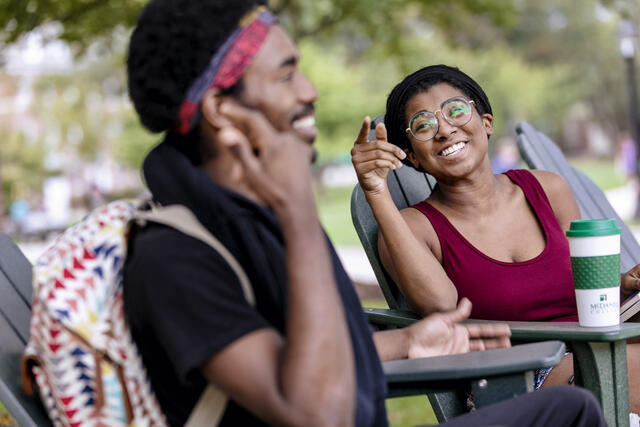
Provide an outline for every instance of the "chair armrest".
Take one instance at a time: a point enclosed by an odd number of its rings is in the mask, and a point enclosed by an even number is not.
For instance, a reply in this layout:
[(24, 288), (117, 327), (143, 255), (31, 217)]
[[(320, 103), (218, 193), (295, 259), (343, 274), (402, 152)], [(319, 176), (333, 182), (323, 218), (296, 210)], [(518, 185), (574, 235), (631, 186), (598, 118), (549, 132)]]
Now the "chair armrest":
[[(636, 323), (622, 323), (618, 325), (609, 327), (583, 327), (579, 326), (578, 322), (524, 322), (512, 321), (510, 322), (503, 322), (508, 324), (512, 333), (512, 339), (522, 341), (559, 340), (569, 341), (614, 342), (640, 336), (640, 324)], [(489, 323), (492, 321), (488, 321), (473, 319), (469, 319), (465, 323)]]
[(389, 327), (390, 326), (404, 327), (409, 325), (420, 319), (418, 315), (410, 311), (397, 310), (393, 309), (365, 308), (363, 309), (369, 323), (376, 325)]
[(556, 366), (561, 360), (565, 352), (565, 345), (559, 341), (547, 341), (536, 343), (519, 345), (508, 348), (467, 353), (463, 354), (391, 361), (383, 363), (383, 367), (386, 379), (389, 384), (397, 383), (443, 381), (465, 379), (476, 379), (516, 373), (533, 370), (538, 368)]
[[(507, 323), (511, 330), (513, 340), (520, 341), (560, 340), (567, 341), (581, 341), (614, 342), (640, 336), (640, 323), (623, 323), (617, 326), (597, 328), (579, 326), (578, 322), (530, 322), (511, 321), (498, 323)], [(419, 316), (412, 312), (400, 310), (365, 308), (364, 311), (370, 323), (377, 325), (400, 327), (407, 326), (419, 320)], [(496, 321), (469, 319), (464, 323), (497, 323)]]

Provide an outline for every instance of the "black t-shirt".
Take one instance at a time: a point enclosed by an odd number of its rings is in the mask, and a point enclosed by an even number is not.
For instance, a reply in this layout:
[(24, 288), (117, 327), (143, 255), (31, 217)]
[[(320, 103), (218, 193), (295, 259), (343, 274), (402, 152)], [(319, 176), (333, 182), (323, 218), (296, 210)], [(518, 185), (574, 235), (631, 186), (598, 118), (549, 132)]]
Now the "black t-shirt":
[[(150, 224), (133, 232), (124, 273), (124, 305), (134, 338), (139, 347), (160, 404), (172, 425), (184, 425), (206, 384), (198, 368), (230, 343), (250, 332), (265, 327), (272, 327), (285, 334), (286, 308), (286, 269), (283, 244), (273, 222), (264, 220), (270, 213), (258, 206), (252, 207), (242, 200), (242, 208), (224, 220), (222, 239), (232, 251), (247, 273), (256, 297), (256, 308), (251, 307), (246, 300), (235, 274), (219, 254), (203, 242), (162, 225)], [(355, 354), (358, 388), (356, 421), (359, 426), (387, 425), (384, 403), (385, 383), (370, 331), (362, 312), (359, 301), (334, 250), (331, 246), (335, 276), (345, 308)], [(260, 425), (264, 423), (230, 400), (220, 425)]]

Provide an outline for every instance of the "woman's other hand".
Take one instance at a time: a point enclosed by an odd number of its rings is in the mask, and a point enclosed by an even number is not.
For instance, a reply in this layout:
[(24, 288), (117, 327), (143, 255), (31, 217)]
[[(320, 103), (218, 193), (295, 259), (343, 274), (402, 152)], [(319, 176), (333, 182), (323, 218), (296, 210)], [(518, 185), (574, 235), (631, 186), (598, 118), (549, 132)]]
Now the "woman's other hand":
[(406, 154), (398, 147), (388, 142), (386, 129), (383, 123), (378, 124), (375, 129), (376, 141), (370, 141), (368, 137), (371, 120), (369, 117), (365, 117), (362, 126), (351, 151), (352, 161), (361, 187), (366, 194), (377, 194), (387, 190), (386, 179), (389, 170), (397, 169), (402, 166), (401, 160), (405, 158)]
[(631, 294), (640, 289), (640, 263), (629, 270), (629, 271), (621, 275), (621, 302), (628, 298)]

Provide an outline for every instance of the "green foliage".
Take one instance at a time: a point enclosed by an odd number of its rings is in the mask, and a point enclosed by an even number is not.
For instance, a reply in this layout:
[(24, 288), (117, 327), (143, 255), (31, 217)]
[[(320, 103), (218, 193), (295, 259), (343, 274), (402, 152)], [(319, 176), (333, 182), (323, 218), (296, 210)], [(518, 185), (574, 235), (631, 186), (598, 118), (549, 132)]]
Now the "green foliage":
[[(377, 67), (377, 70), (371, 70), (372, 63), (348, 64), (339, 49), (323, 48), (310, 41), (304, 41), (300, 46), (302, 57), (301, 69), (316, 86), (320, 95), (316, 104), (316, 119), (320, 131), (316, 144), (322, 160), (333, 158), (349, 150), (366, 114), (374, 116), (383, 112), (387, 88), (396, 77), (392, 67)], [(385, 75), (384, 84), (379, 86), (367, 81), (374, 72)]]
[(41, 142), (33, 139), (20, 132), (9, 131), (3, 134), (3, 141), (0, 145), (0, 180), (2, 193), (0, 197), (5, 203), (2, 209), (7, 210), (14, 199), (24, 197), (30, 193), (39, 191), (42, 181), (47, 175), (43, 165), (43, 158), (44, 148)]
[[(344, 49), (323, 47), (314, 42), (308, 41), (301, 43), (302, 69), (317, 87), (320, 95), (316, 104), (319, 133), (317, 145), (321, 160), (334, 159), (347, 153), (350, 149), (364, 117), (368, 115), (373, 117), (384, 112), (387, 95), (396, 83), (406, 74), (426, 65), (441, 63), (457, 66), (475, 78), (483, 87), (487, 93), (494, 109), (494, 141), (504, 134), (513, 134), (516, 121), (524, 119), (540, 123), (549, 123), (547, 128), (559, 127), (558, 117), (575, 101), (575, 95), (568, 84), (570, 75), (568, 67), (562, 65), (546, 66), (528, 64), (507, 46), (500, 44), (482, 51), (465, 48), (452, 49), (447, 47), (445, 39), (439, 32), (428, 35), (407, 37), (398, 48), (407, 53), (401, 63), (389, 60), (385, 47), (371, 49), (356, 62), (347, 62)], [(522, 84), (523, 77), (527, 79), (527, 85)]]
[(61, 23), (64, 27), (62, 35), (63, 39), (86, 47), (98, 37), (108, 36), (118, 27), (132, 27), (147, 0), (0, 0), (0, 28), (4, 28), (4, 37), (6, 42), (16, 41), (21, 35), (43, 24), (53, 22)]
[(119, 161), (136, 170), (140, 169), (144, 159), (151, 148), (160, 141), (160, 136), (148, 132), (140, 123), (134, 111), (127, 109), (122, 113), (122, 133), (115, 142), (114, 152), (115, 158)]
[[(470, 23), (485, 23), (487, 28), (504, 25), (512, 20), (514, 10), (513, 3), (496, 0), (461, 0), (454, 2), (446, 0), (432, 0), (428, 2), (396, 0), (273, 0), (268, 3), (278, 14), (296, 39), (307, 37), (328, 36), (351, 34), (365, 34), (391, 45), (403, 32), (407, 23), (405, 16), (419, 16), (420, 22), (433, 27), (456, 28), (468, 28)], [(146, 0), (0, 0), (0, 28), (4, 29), (4, 39), (8, 42), (13, 42), (23, 34), (45, 23), (58, 22), (63, 25), (62, 38), (85, 47), (97, 37), (109, 36), (117, 27), (132, 28)]]

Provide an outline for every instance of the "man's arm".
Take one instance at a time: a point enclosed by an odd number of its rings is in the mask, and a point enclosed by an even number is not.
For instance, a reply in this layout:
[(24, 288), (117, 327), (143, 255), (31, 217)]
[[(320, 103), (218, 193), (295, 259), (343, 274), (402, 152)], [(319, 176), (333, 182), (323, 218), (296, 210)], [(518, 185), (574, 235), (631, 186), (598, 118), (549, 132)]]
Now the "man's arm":
[(249, 185), (275, 212), (281, 222), (286, 250), (286, 258), (289, 287), (286, 337), (282, 337), (272, 329), (259, 329), (232, 343), (203, 366), (201, 371), (209, 381), (219, 386), (237, 402), (269, 424), (288, 425), (352, 425), (355, 418), (355, 372), (351, 341), (342, 302), (334, 278), (329, 249), (318, 218), (311, 185), (310, 165), (312, 150), (310, 146), (290, 135), (275, 133), (261, 115), (231, 104), (224, 111), (234, 122), (236, 128), (223, 129), (220, 136), (227, 144), (243, 167)]
[(455, 310), (449, 312), (433, 314), (405, 328), (374, 332), (374, 340), (379, 357), (383, 361), (411, 358), (427, 357), (461, 353), (506, 347), (510, 347), (510, 330), (506, 324), (464, 324), (458, 323), (469, 317), (471, 310), (471, 304), (469, 300), (463, 299)]

